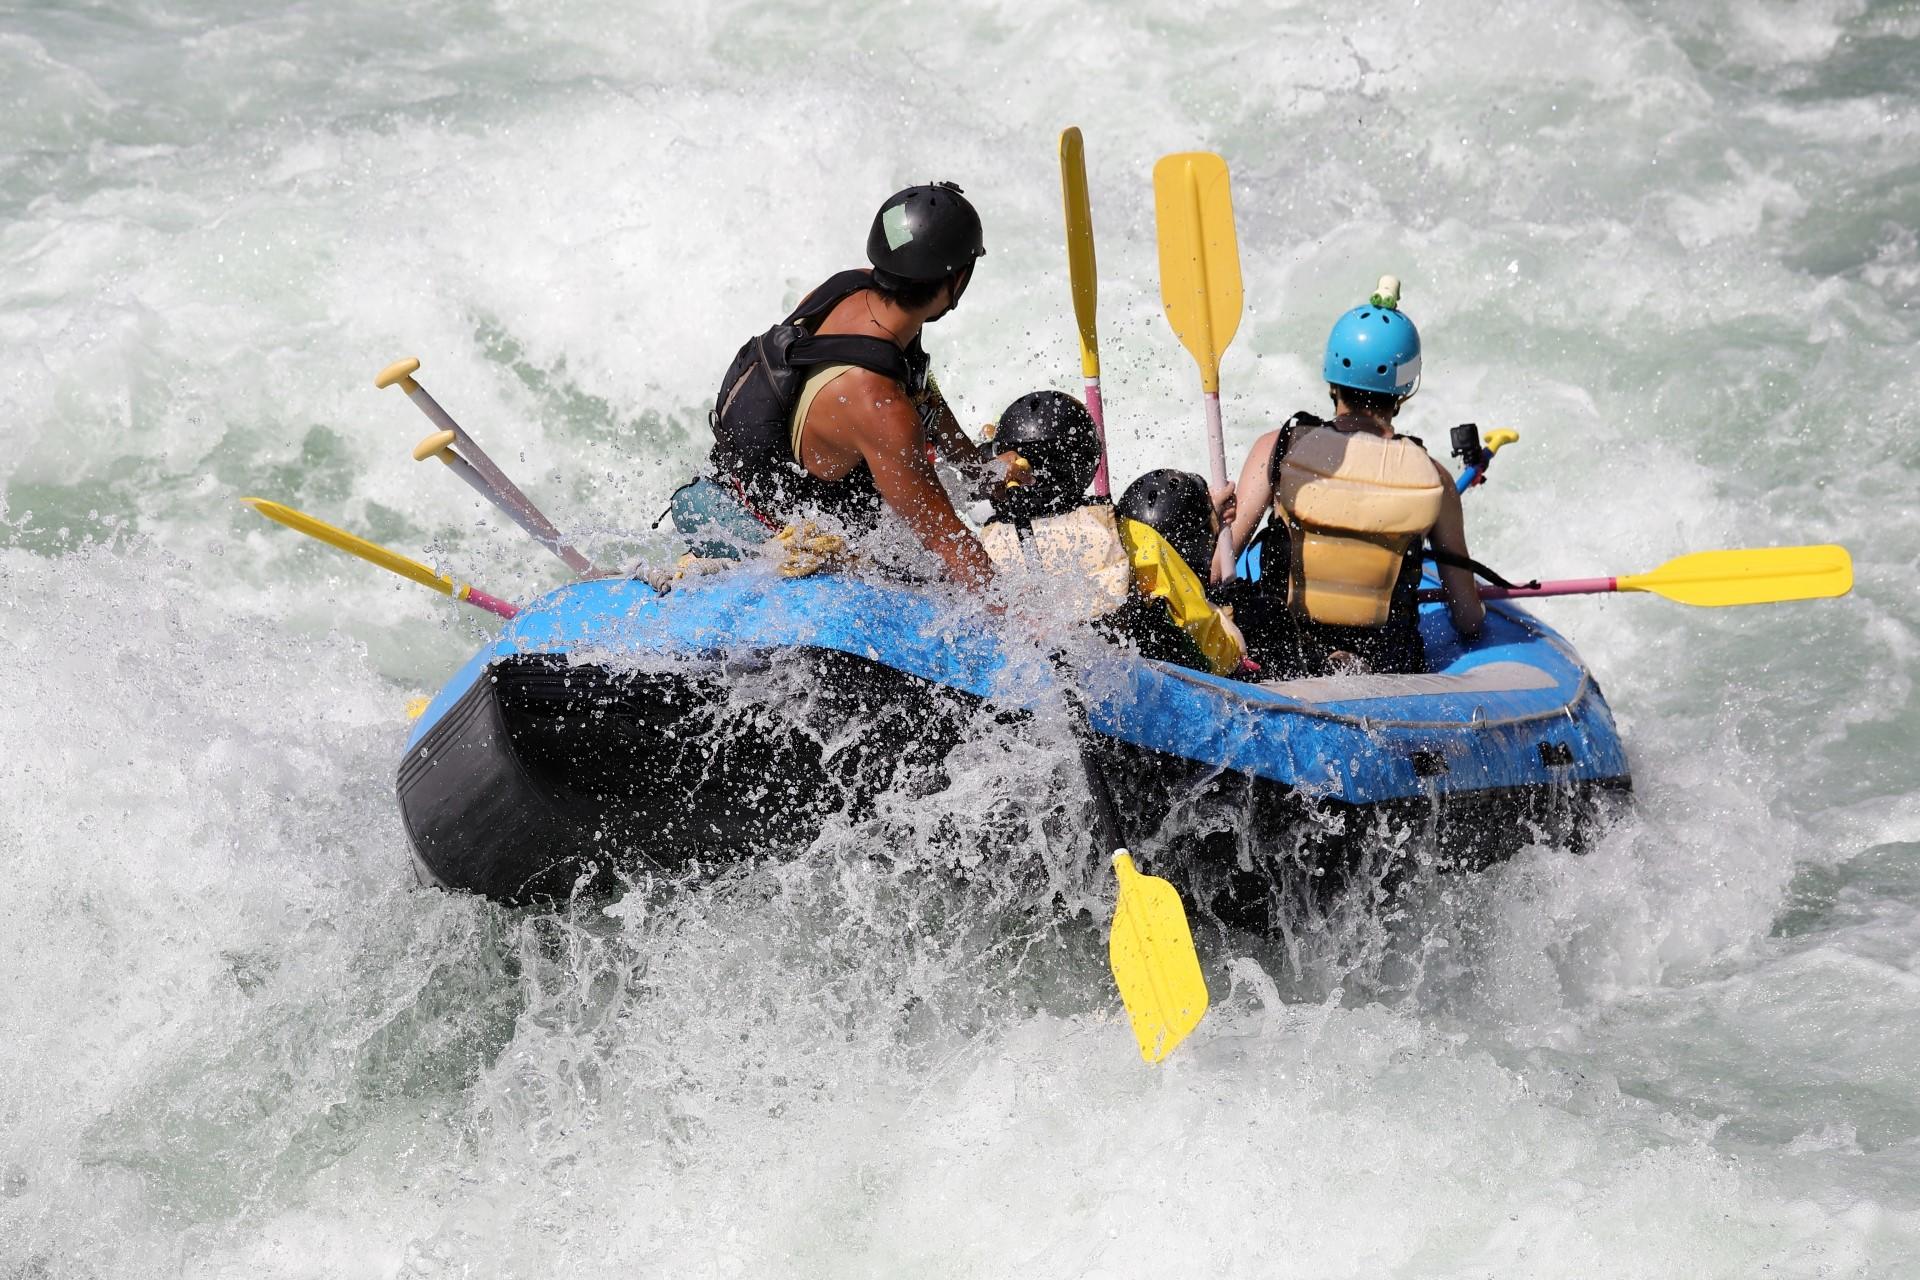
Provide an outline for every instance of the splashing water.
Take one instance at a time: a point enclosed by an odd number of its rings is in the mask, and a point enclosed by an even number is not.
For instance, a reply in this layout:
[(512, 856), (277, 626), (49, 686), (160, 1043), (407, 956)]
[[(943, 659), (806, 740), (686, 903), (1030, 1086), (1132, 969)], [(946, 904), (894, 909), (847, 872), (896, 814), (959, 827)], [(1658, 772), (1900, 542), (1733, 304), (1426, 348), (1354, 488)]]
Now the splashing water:
[[(0, 989), (0, 1276), (512, 1276), (596, 1274), (1484, 1276), (1900, 1275), (1920, 1267), (1920, 788), (1915, 781), (1920, 429), (1920, 17), (1899, 1), (1413, 7), (699, 4), (654, 13), (566, 0), (545, 6), (24, 7), (0, 26), (0, 655), (0, 858), (9, 874)], [(944, 388), (977, 421), (1034, 386), (1075, 387), (1052, 139), (1069, 122), (1087, 129), (1115, 474), (1201, 461), (1192, 369), (1159, 318), (1148, 168), (1166, 150), (1215, 148), (1232, 163), (1250, 310), (1222, 371), (1232, 454), (1287, 410), (1320, 402), (1314, 359), (1326, 321), (1392, 270), (1427, 338), (1427, 383), (1407, 422), (1430, 441), (1465, 419), (1522, 430), (1469, 511), (1476, 553), (1533, 575), (1631, 571), (1701, 547), (1844, 541), (1860, 585), (1847, 601), (1713, 614), (1629, 599), (1549, 606), (1605, 683), (1635, 764), (1636, 806), (1582, 858), (1540, 847), (1485, 875), (1419, 881), (1390, 912), (1337, 911), (1281, 938), (1208, 937), (1214, 1014), (1164, 1068), (1143, 1069), (1105, 983), (1071, 753), (1060, 726), (969, 734), (937, 783), (886, 796), (797, 855), (534, 913), (413, 889), (390, 789), (407, 696), (436, 687), (492, 624), (259, 521), (232, 499), (254, 491), (312, 510), (518, 599), (555, 582), (558, 568), (455, 485), (403, 457), (424, 425), (370, 376), (401, 355), (546, 508), (611, 563), (672, 550), (648, 525), (698, 461), (713, 384), (740, 340), (857, 251), (877, 198), (905, 182), (954, 177), (985, 213), (990, 250), (963, 309), (929, 334)]]

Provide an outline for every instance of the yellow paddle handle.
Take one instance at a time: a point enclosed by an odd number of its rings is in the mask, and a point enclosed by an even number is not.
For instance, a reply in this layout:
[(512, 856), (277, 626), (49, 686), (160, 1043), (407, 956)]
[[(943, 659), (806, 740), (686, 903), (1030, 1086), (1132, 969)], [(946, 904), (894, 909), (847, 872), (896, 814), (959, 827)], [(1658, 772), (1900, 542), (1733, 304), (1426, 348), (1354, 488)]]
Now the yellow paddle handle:
[(1097, 271), (1081, 130), (1071, 126), (1060, 135), (1060, 161), (1071, 289), (1081, 351), (1084, 377), (1097, 380), (1100, 372), (1095, 318), (1097, 303)]
[(1508, 429), (1501, 429), (1490, 432), (1485, 438), (1483, 444), (1489, 456), (1496, 454), (1505, 445), (1516, 443), (1520, 437), (1516, 430)]
[(421, 368), (419, 359), (410, 357), (389, 365), (376, 376), (375, 386), (381, 389), (398, 384), (409, 396), (419, 388), (411, 376)]

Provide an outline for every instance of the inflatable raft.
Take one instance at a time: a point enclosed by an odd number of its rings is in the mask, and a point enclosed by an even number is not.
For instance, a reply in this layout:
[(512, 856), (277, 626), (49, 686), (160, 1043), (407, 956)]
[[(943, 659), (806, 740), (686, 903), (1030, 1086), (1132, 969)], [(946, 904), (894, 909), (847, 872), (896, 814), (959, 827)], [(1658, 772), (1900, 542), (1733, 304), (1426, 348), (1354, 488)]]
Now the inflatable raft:
[[(789, 580), (747, 566), (660, 592), (640, 581), (607, 578), (567, 584), (528, 606), (450, 680), (414, 724), (398, 774), (398, 799), (422, 880), (511, 902), (566, 895), (610, 875), (706, 865), (803, 845), (833, 813), (857, 814), (887, 787), (938, 784), (942, 760), (965, 734), (1018, 723), (1063, 704), (1054, 667), (998, 624), (909, 589), (832, 575)], [(1480, 639), (1463, 647), (1439, 605), (1422, 606), (1421, 626), (1433, 674), (1336, 676), (1256, 684), (1214, 677), (1093, 643), (1075, 652), (1094, 762), (1106, 777), (1130, 848), (1224, 892), (1258, 895), (1264, 859), (1338, 867), (1411, 827), (1448, 859), (1482, 865), (1536, 839), (1574, 839), (1605, 798), (1630, 787), (1628, 766), (1602, 691), (1571, 646), (1521, 607), (1493, 604)]]

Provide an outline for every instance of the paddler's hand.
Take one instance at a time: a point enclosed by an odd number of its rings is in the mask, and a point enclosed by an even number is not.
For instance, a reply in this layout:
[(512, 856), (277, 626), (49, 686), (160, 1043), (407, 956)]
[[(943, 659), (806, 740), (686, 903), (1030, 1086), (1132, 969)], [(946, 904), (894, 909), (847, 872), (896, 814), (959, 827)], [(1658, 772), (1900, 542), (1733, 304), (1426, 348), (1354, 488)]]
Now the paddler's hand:
[(1221, 527), (1230, 527), (1237, 513), (1237, 489), (1234, 483), (1229, 482), (1221, 487), (1210, 486), (1209, 491), (1216, 517)]
[[(1240, 651), (1242, 665), (1247, 664), (1248, 647), (1244, 636), (1233, 617), (1233, 606), (1227, 605), (1216, 608), (1221, 628), (1232, 640)], [(1257, 666), (1253, 669), (1258, 670)]]
[(1009, 491), (1032, 483), (1032, 468), (1026, 459), (1017, 452), (1010, 451), (997, 455), (984, 458), (984, 472), (981, 485), (976, 496), (993, 502), (997, 505), (1005, 500)]

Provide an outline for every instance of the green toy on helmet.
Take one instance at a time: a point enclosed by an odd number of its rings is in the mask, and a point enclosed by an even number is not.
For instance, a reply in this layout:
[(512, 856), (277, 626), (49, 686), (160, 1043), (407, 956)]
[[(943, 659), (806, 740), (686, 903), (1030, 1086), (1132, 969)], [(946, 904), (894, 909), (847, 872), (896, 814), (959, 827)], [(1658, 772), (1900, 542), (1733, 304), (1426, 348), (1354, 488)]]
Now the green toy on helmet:
[(1346, 312), (1335, 323), (1328, 338), (1322, 370), (1327, 384), (1403, 400), (1412, 396), (1419, 387), (1422, 345), (1413, 321), (1398, 310), (1400, 283), (1394, 276), (1383, 276), (1369, 303)]

